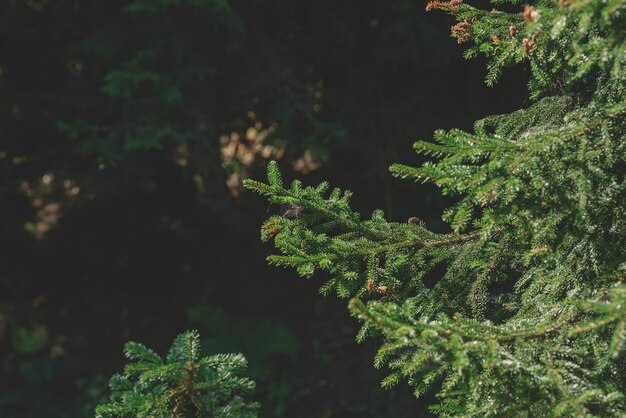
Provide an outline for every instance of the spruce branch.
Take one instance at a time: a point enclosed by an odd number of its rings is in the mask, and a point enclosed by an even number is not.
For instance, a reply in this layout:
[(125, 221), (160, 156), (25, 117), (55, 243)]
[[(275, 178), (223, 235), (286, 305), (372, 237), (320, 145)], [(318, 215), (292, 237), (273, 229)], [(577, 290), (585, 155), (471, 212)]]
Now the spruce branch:
[[(384, 380), (383, 386), (397, 383), (402, 378), (414, 379), (432, 372), (444, 375), (447, 393), (462, 388), (464, 382), (481, 380), (486, 373), (496, 373), (504, 380), (515, 379), (515, 374), (532, 370), (531, 361), (549, 361), (544, 370), (538, 369), (532, 371), (534, 390), (540, 392), (548, 384), (555, 392), (550, 395), (555, 399), (565, 398), (555, 409), (567, 411), (585, 410), (587, 401), (603, 396), (602, 391), (595, 391), (593, 396), (589, 397), (587, 392), (573, 390), (561, 376), (573, 373), (569, 379), (580, 379), (589, 372), (574, 363), (555, 358), (550, 354), (554, 343), (574, 337), (581, 338), (582, 333), (602, 334), (604, 329), (614, 329), (614, 339), (623, 339), (623, 326), (626, 310), (624, 295), (626, 287), (620, 285), (609, 290), (609, 300), (574, 300), (569, 302), (566, 308), (556, 305), (549, 310), (558, 316), (543, 321), (539, 324), (530, 326), (528, 320), (519, 319), (500, 326), (486, 325), (462, 317), (450, 318), (440, 316), (434, 320), (414, 317), (411, 303), (400, 306), (390, 303), (371, 302), (366, 304), (356, 299), (350, 301), (349, 308), (353, 315), (380, 331), (385, 336), (386, 342), (379, 350), (375, 363), (378, 368), (387, 363), (392, 369), (399, 370)], [(529, 350), (537, 339), (544, 341), (539, 352), (533, 351), (533, 358), (528, 358)], [(608, 361), (617, 358), (622, 352), (620, 348), (617, 354), (613, 351), (604, 352)], [(612, 406), (618, 408), (623, 396), (614, 393), (615, 398)], [(497, 390), (510, 391), (517, 387), (505, 385)], [(611, 341), (611, 349), (622, 346)], [(581, 326), (590, 316), (595, 318)], [(434, 383), (434, 379), (427, 379), (430, 386)], [(602, 304), (601, 314), (596, 304)], [(428, 388), (421, 388), (418, 392), (422, 393)], [(572, 398), (579, 400), (571, 404)]]
[(179, 417), (197, 416), (202, 417), (243, 418), (257, 416), (258, 404), (245, 402), (243, 398), (254, 390), (254, 382), (238, 375), (246, 369), (246, 360), (241, 354), (221, 354), (208, 357), (201, 357), (200, 337), (197, 331), (188, 331), (178, 336), (173, 343), (165, 360), (144, 345), (132, 342), (127, 343), (124, 350), (127, 358), (133, 362), (126, 365), (124, 375), (114, 375), (110, 382), (111, 394), (109, 403), (100, 405), (96, 409), (96, 416), (104, 418)]
[[(349, 207), (350, 193), (337, 190), (328, 195), (328, 184), (304, 188), (297, 180), (287, 189), (274, 162), (268, 169), (268, 184), (247, 180), (246, 186), (268, 197), (270, 202), (296, 207), (295, 216), (278, 215), (270, 218), (262, 227), (262, 240), (273, 240), (280, 254), (268, 258), (271, 263), (294, 267), (307, 278), (319, 270), (329, 277), (320, 290), (351, 298), (349, 310), (364, 322), (357, 340), (375, 332), (385, 340), (374, 362), (377, 368), (387, 364), (393, 372), (382, 384), (386, 387), (407, 379), (418, 396), (439, 383), (439, 403), (432, 409), (444, 416), (620, 416), (626, 414), (626, 385), (624, 347), (626, 338), (624, 286), (626, 231), (626, 57), (626, 0), (595, 2), (583, 0), (544, 1), (522, 7), (516, 0), (493, 1), (495, 5), (519, 6), (517, 13), (502, 9), (484, 10), (457, 0), (432, 0), (426, 9), (443, 9), (458, 19), (451, 32), (460, 43), (469, 43), (466, 57), (487, 56), (487, 84), (495, 83), (504, 68), (526, 61), (530, 67), (530, 106), (509, 114), (489, 116), (476, 122), (472, 133), (456, 129), (435, 132), (435, 142), (418, 141), (413, 148), (430, 159), (419, 167), (394, 164), (390, 169), (395, 176), (438, 185), (443, 194), (456, 196), (458, 201), (442, 214), (454, 233), (437, 235), (418, 222), (389, 222), (379, 210), (367, 221)], [(424, 280), (442, 269), (431, 289)]]
[[(283, 187), (279, 170), (273, 161), (268, 168), (268, 184), (250, 180), (244, 183), (246, 187), (263, 194), (269, 193), (270, 202), (302, 207), (302, 214), (293, 220), (282, 216), (273, 216), (262, 227), (263, 240), (273, 239), (276, 246), (283, 254), (268, 256), (268, 262), (275, 265), (294, 267), (303, 276), (309, 277), (318, 269), (331, 273), (331, 278), (322, 288), (323, 294), (335, 289), (341, 297), (358, 295), (364, 296), (376, 290), (375, 294), (401, 294), (407, 287), (422, 286), (418, 282), (404, 283), (391, 276), (387, 271), (403, 267), (411, 260), (423, 265), (429, 264), (427, 259), (441, 261), (450, 257), (469, 242), (482, 239), (478, 230), (466, 233), (436, 234), (429, 231), (422, 225), (409, 223), (402, 224), (385, 221), (382, 211), (375, 211), (370, 221), (360, 221), (361, 215), (352, 211), (349, 205), (350, 192), (342, 192), (336, 188), (329, 196), (324, 194), (329, 187), (326, 182), (317, 187), (303, 187), (297, 180), (288, 188)], [(376, 267), (381, 263), (385, 267)]]

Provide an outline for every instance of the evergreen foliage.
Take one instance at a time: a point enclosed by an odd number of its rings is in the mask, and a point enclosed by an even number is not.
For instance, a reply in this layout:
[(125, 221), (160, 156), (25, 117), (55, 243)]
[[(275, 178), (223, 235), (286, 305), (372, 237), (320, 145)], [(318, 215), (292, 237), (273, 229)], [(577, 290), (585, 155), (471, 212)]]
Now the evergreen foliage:
[(111, 395), (111, 403), (97, 406), (96, 417), (186, 417), (195, 416), (200, 417), (241, 418), (257, 416), (258, 404), (248, 403), (242, 398), (254, 389), (254, 382), (238, 374), (248, 366), (245, 359), (241, 354), (221, 354), (208, 357), (201, 357), (200, 337), (196, 331), (188, 331), (178, 336), (173, 343), (166, 358), (162, 358), (153, 351), (142, 344), (130, 342), (125, 345), (125, 355), (132, 362), (126, 366), (123, 375), (114, 375), (110, 381)]
[[(626, 244), (626, 38), (626, 2), (622, 0), (599, 2), (579, 0), (542, 1), (513, 13), (518, 1), (493, 1), (499, 9), (483, 10), (457, 1), (431, 1), (426, 8), (447, 10), (458, 19), (451, 32), (459, 43), (472, 42), (466, 56), (486, 55), (488, 62), (487, 84), (495, 83), (504, 67), (523, 62), (530, 64), (530, 96), (535, 103), (511, 114), (490, 116), (476, 122), (473, 131), (436, 131), (435, 142), (416, 142), (417, 153), (434, 158), (418, 168), (394, 164), (390, 170), (395, 176), (435, 184), (457, 201), (443, 214), (453, 231), (437, 235), (416, 217), (402, 223), (387, 221), (379, 209), (366, 221), (349, 207), (350, 191), (330, 191), (328, 183), (306, 188), (297, 180), (286, 188), (275, 162), (268, 166), (268, 184), (247, 180), (246, 186), (285, 208), (280, 215), (271, 217), (262, 227), (262, 240), (273, 240), (280, 254), (268, 257), (271, 264), (296, 268), (299, 274), (309, 278), (318, 269), (329, 277), (321, 289), (322, 293), (336, 292), (340, 297), (352, 297), (350, 311), (364, 322), (358, 339), (374, 334), (385, 338), (374, 365), (391, 367), (392, 374), (383, 381), (383, 388), (408, 379), (418, 397), (433, 387), (441, 401), (430, 408), (443, 416), (621, 416), (626, 414), (626, 357), (623, 350), (626, 337), (626, 259), (623, 249)], [(433, 277), (437, 279), (435, 286), (426, 286)]]

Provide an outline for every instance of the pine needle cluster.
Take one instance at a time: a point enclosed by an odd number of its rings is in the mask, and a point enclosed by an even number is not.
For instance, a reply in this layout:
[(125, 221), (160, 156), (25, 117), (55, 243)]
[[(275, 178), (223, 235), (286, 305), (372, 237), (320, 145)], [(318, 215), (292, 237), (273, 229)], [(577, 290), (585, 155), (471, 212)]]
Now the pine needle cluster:
[(96, 409), (96, 416), (101, 418), (196, 417), (235, 418), (257, 417), (258, 404), (246, 402), (244, 398), (254, 389), (254, 382), (239, 374), (248, 367), (245, 358), (239, 354), (220, 354), (207, 357), (201, 357), (200, 337), (196, 331), (188, 331), (178, 336), (173, 343), (166, 358), (162, 358), (146, 346), (133, 342), (126, 343), (124, 353), (131, 363), (127, 364), (123, 374), (114, 375), (110, 380), (111, 396), (110, 403), (99, 405)]
[[(420, 182), (432, 182), (458, 201), (443, 214), (452, 232), (437, 235), (415, 217), (406, 222), (390, 222), (379, 209), (367, 220), (349, 207), (350, 191), (330, 190), (328, 183), (305, 188), (297, 179), (287, 188), (275, 163), (268, 165), (268, 184), (247, 180), (246, 186), (285, 208), (282, 214), (269, 218), (262, 227), (262, 240), (273, 240), (280, 254), (268, 257), (271, 264), (295, 268), (305, 278), (320, 270), (327, 279), (320, 291), (351, 298), (350, 311), (364, 322), (358, 338), (381, 334), (385, 340), (374, 362), (377, 367), (389, 366), (391, 373), (382, 383), (385, 388), (406, 379), (415, 389), (416, 397), (434, 389), (440, 401), (431, 408), (442, 416), (625, 416), (626, 360), (624, 345), (626, 338), (626, 100), (626, 1), (546, 0), (522, 7), (518, 1), (492, 1), (497, 9), (483, 10), (456, 0), (432, 0), (426, 9), (442, 9), (457, 17), (451, 33), (460, 43), (470, 42), (467, 58), (483, 54), (488, 60), (487, 83), (494, 84), (505, 67), (524, 62), (531, 67), (530, 106), (510, 114), (490, 116), (476, 122), (473, 131), (436, 131), (434, 141), (418, 141), (415, 151), (432, 159), (419, 167), (392, 165), (392, 175)], [(435, 286), (426, 286), (426, 276), (439, 274)]]

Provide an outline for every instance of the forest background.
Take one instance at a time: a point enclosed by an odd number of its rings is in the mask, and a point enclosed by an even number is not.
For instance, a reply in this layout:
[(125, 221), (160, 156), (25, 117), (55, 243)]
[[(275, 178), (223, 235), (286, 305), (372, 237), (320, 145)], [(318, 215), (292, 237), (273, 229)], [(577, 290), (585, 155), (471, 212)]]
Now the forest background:
[(269, 213), (281, 211), (241, 188), (242, 178), (263, 178), (268, 160), (277, 159), (287, 178), (299, 177), (309, 185), (326, 179), (355, 191), (354, 208), (366, 213), (382, 205), (390, 219), (401, 221), (417, 215), (436, 231), (447, 228), (438, 216), (447, 203), (432, 186), (393, 181), (386, 168), (392, 163), (419, 163), (410, 146), (416, 139), (430, 139), (435, 128), (469, 128), (473, 121), (490, 114), (511, 112), (526, 103), (527, 70), (522, 66), (506, 73), (500, 87), (484, 87), (484, 62), (462, 60), (462, 50), (449, 35), (451, 20), (442, 14), (426, 14), (423, 2), (410, 0), (321, 0), (311, 3), (292, 0), (92, 0), (7, 0), (0, 2), (0, 417), (91, 417), (96, 404), (106, 399), (108, 377), (123, 365), (122, 346), (127, 340), (140, 341), (162, 353), (177, 333), (192, 328), (200, 330), (207, 353), (241, 351), (249, 360), (251, 377), (257, 381), (256, 397), (265, 417), (399, 417), (410, 411), (424, 417), (427, 400), (417, 401), (405, 386), (379, 391), (380, 372), (369, 366), (377, 343), (354, 343), (355, 320), (350, 318), (343, 300), (318, 298), (318, 280), (302, 281), (291, 271), (266, 266), (270, 247), (259, 243), (258, 227)]

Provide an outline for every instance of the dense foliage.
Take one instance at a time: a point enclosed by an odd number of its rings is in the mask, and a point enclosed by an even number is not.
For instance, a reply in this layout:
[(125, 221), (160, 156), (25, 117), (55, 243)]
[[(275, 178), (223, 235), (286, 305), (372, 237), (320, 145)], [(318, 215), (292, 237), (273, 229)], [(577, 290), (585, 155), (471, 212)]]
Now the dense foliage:
[(131, 342), (127, 343), (124, 351), (127, 358), (132, 361), (125, 368), (124, 374), (113, 376), (109, 383), (112, 391), (110, 403), (101, 405), (96, 408), (96, 416), (104, 418), (143, 417), (187, 417), (244, 418), (257, 416), (258, 405), (254, 403), (246, 403), (243, 397), (249, 394), (254, 388), (254, 382), (247, 378), (238, 376), (246, 367), (246, 360), (241, 354), (223, 354), (206, 357), (201, 357), (200, 337), (197, 331), (189, 331), (178, 336), (173, 343), (165, 360), (142, 344)]
[(401, 223), (387, 221), (379, 209), (367, 221), (349, 207), (350, 192), (330, 189), (326, 182), (313, 189), (295, 181), (287, 189), (275, 164), (268, 166), (268, 184), (247, 180), (246, 186), (286, 207), (282, 215), (271, 217), (262, 227), (263, 240), (273, 239), (281, 254), (269, 257), (270, 263), (294, 267), (307, 278), (320, 269), (328, 278), (321, 291), (351, 298), (350, 309), (364, 323), (359, 339), (371, 334), (384, 335), (384, 343), (375, 359), (376, 367), (387, 365), (394, 371), (383, 383), (384, 388), (407, 379), (419, 397), (433, 387), (440, 400), (431, 409), (443, 416), (620, 416), (626, 413), (626, 359), (624, 352), (626, 309), (626, 260), (623, 250), (626, 240), (626, 53), (626, 2), (620, 0), (600, 2), (578, 1), (542, 1), (511, 12), (518, 1), (495, 1), (496, 9), (486, 10), (456, 1), (431, 1), (426, 8), (448, 10), (458, 21), (451, 31), (459, 43), (472, 42), (465, 56), (485, 55), (488, 62), (487, 83), (495, 83), (504, 67), (523, 62), (530, 63), (530, 96), (535, 103), (516, 112), (479, 119), (471, 133), (456, 129), (435, 132), (435, 142), (417, 141), (415, 150), (434, 159), (416, 168), (396, 163), (390, 170), (396, 176), (435, 184), (457, 201), (443, 214), (453, 231), (437, 235), (418, 217)]

